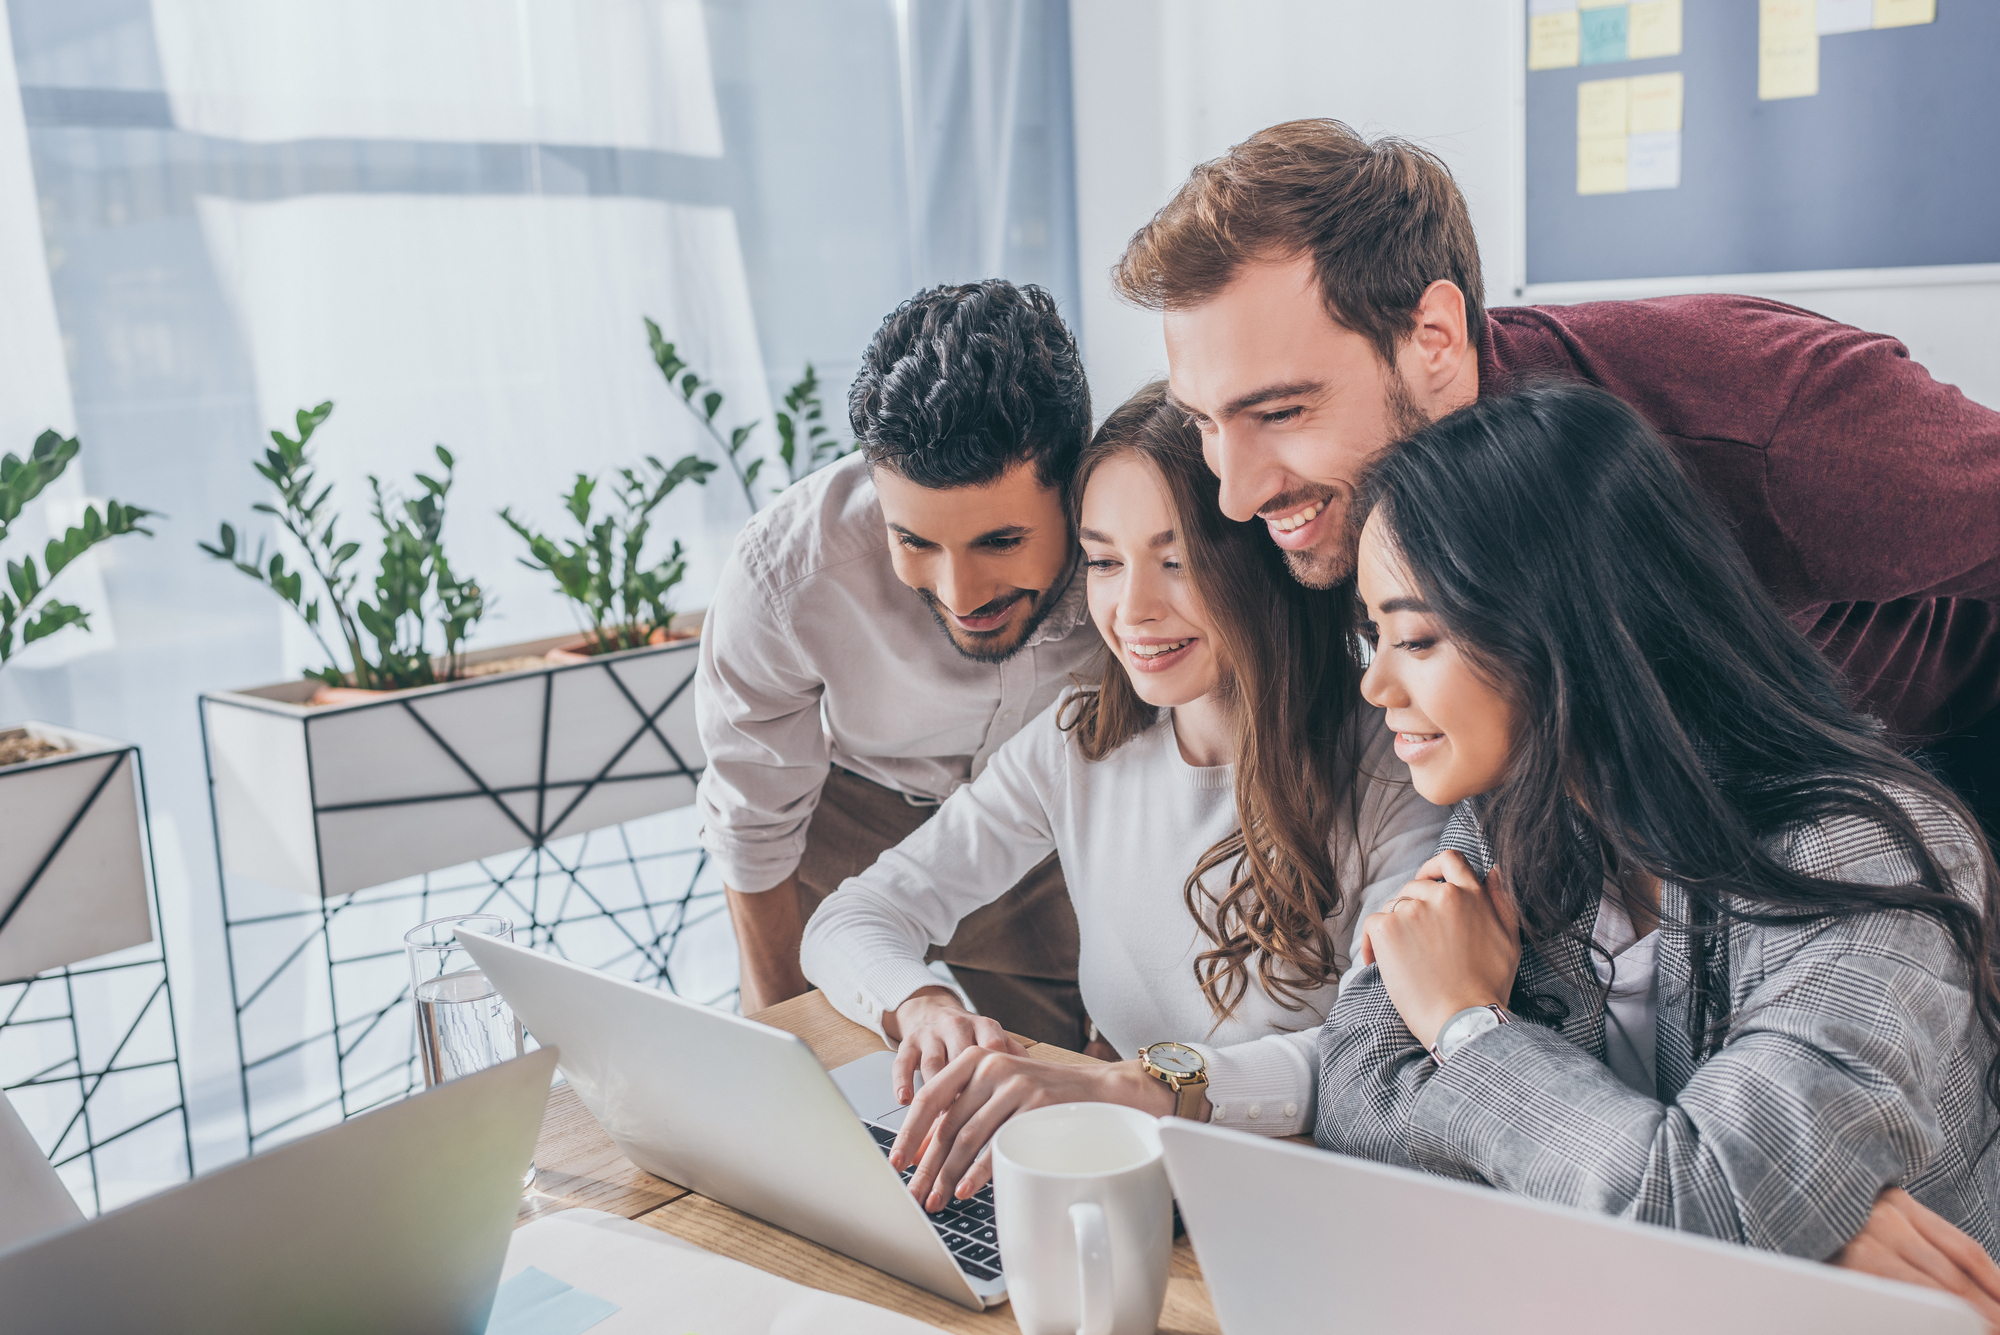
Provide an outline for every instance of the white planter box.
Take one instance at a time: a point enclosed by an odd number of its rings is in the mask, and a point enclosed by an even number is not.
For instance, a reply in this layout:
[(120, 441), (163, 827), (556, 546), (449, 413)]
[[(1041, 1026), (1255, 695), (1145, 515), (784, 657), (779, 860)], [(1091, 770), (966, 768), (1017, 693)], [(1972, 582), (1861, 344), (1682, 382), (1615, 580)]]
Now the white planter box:
[[(221, 866), (224, 873), (307, 894), (331, 897), (691, 804), (704, 760), (693, 723), (698, 637), (598, 657), (385, 695), (356, 704), (308, 707), (317, 683), (304, 681), (202, 695), (201, 708)], [(467, 666), (542, 653), (576, 639), (571, 635), (468, 654)], [(675, 628), (699, 628), (700, 614), (676, 618)]]
[(0, 732), (19, 730), (71, 747), (68, 752), (0, 769), (0, 981), (16, 980), (152, 940), (139, 781), (139, 754), (137, 746), (33, 722), (1, 728)]

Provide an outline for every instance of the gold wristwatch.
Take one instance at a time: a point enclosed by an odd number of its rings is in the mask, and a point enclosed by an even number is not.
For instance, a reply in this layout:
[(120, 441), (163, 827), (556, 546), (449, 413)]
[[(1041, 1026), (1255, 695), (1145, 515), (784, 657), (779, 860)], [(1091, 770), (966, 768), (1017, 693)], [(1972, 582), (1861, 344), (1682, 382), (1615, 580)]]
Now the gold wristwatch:
[(1208, 1085), (1205, 1060), (1200, 1052), (1179, 1042), (1161, 1042), (1140, 1049), (1139, 1056), (1143, 1071), (1172, 1090), (1176, 1098), (1173, 1116), (1200, 1121), (1199, 1110)]

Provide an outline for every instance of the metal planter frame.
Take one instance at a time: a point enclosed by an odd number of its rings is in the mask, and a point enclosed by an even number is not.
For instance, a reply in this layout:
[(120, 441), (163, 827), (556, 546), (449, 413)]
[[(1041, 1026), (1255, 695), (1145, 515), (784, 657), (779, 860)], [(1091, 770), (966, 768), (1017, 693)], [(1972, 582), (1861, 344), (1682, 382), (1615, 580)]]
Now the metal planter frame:
[[(428, 917), (475, 911), (503, 912), (515, 920), (518, 938), (657, 985), (674, 986), (672, 952), (683, 931), (720, 909), (720, 890), (699, 888), (706, 860), (695, 846), (645, 847), (626, 823), (691, 804), (704, 762), (692, 718), (698, 637), (562, 664), (509, 671), (337, 706), (307, 707), (312, 682), (204, 694), (201, 712), (223, 905), (246, 1134), (251, 1152), (418, 1089), (400, 933)], [(574, 636), (469, 654), (468, 665), (541, 654)]]
[[(31, 1125), (61, 1120), (61, 1128), (43, 1146), (75, 1191), (76, 1172), (86, 1172), (92, 1208), (106, 1209), (107, 1152), (160, 1123), (179, 1159), (175, 1179), (192, 1173), (193, 1153), (170, 972), (165, 955), (139, 747), (45, 724), (17, 725), (69, 745), (66, 753), (0, 769), (0, 809), (8, 810), (10, 831), (0, 846), (0, 952), (0, 1082)], [(111, 1123), (103, 1107), (114, 1094), (141, 1107)]]

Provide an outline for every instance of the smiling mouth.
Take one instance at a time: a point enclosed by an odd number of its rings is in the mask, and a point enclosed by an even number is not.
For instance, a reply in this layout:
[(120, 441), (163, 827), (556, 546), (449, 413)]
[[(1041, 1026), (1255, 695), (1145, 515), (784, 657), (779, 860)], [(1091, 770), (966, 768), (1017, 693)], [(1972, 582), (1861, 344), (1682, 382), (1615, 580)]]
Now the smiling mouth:
[(1015, 605), (1026, 596), (1018, 592), (1011, 596), (985, 605), (971, 613), (962, 615), (950, 610), (941, 603), (933, 602), (934, 607), (941, 609), (964, 631), (975, 634), (988, 634), (1000, 628), (1010, 619)]
[(1167, 672), (1190, 661), (1194, 644), (1198, 643), (1199, 637), (1192, 636), (1174, 640), (1123, 641), (1129, 670), (1139, 674), (1150, 674)]
[(1396, 755), (1407, 764), (1413, 766), (1442, 753), (1440, 749), (1445, 738), (1443, 732), (1423, 733), (1398, 730), (1394, 732), (1394, 750)]
[(1296, 491), (1272, 497), (1258, 516), (1265, 524), (1272, 540), (1289, 554), (1315, 550), (1327, 540), (1326, 525), (1339, 523), (1339, 514), (1331, 507), (1337, 493), (1322, 489), (1317, 496)]
[(963, 616), (946, 607), (933, 590), (918, 587), (914, 591), (923, 602), (941, 630), (960, 655), (974, 662), (1002, 663), (1018, 651), (1041, 623), (1043, 610), (1038, 592), (1018, 589)]
[(1301, 528), (1318, 516), (1324, 508), (1324, 501), (1312, 503), (1302, 510), (1292, 515), (1276, 519), (1266, 519), (1272, 530), (1281, 533), (1289, 533)]

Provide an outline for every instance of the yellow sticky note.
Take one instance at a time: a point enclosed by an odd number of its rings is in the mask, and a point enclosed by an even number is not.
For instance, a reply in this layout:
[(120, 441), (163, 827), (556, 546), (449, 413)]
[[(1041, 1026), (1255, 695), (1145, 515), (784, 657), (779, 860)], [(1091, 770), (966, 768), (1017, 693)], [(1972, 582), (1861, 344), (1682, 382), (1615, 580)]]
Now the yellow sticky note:
[(1623, 193), (1627, 188), (1627, 137), (1621, 136), (1579, 139), (1577, 190), (1580, 195)]
[(1627, 59), (1636, 60), (1680, 55), (1682, 48), (1682, 0), (1634, 0), (1628, 12)]
[(1874, 12), (1873, 25), (1876, 29), (1935, 23), (1936, 14), (1936, 0), (1874, 0)]
[(1816, 25), (1816, 0), (1760, 0), (1758, 98), (1763, 101), (1816, 95), (1818, 91), (1819, 57), (1819, 38)]
[(1629, 80), (1628, 115), (1630, 134), (1640, 134), (1676, 131), (1682, 129), (1684, 77), (1680, 71), (1660, 74), (1634, 77)]
[(1580, 45), (1580, 20), (1577, 12), (1573, 10), (1533, 16), (1530, 20), (1529, 55), (1529, 70), (1538, 70), (1573, 67), (1579, 63)]
[(1629, 131), (1628, 110), (1630, 79), (1618, 78), (1582, 82), (1578, 86), (1578, 138), (1585, 139), (1626, 135)]

